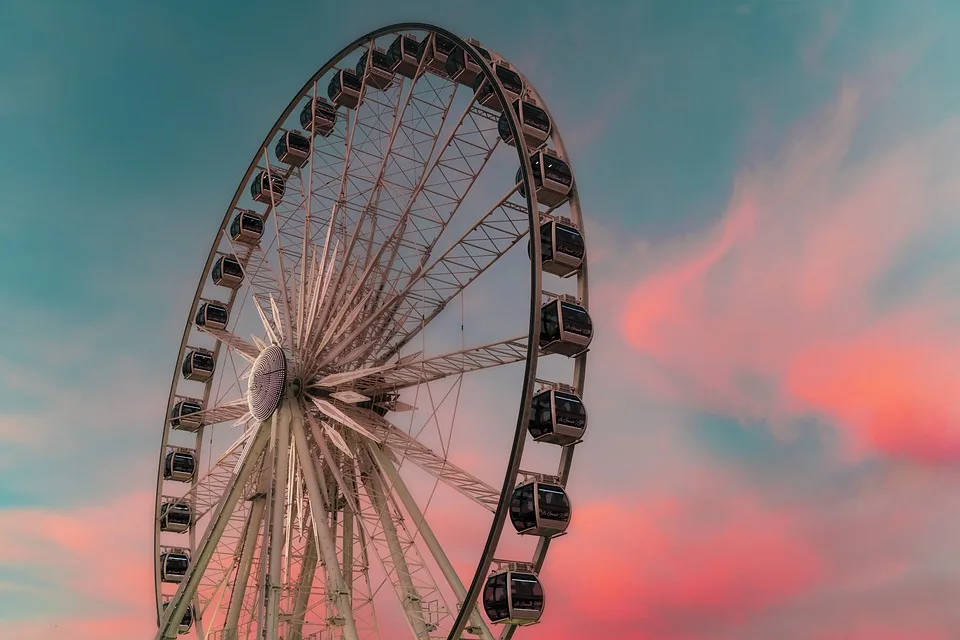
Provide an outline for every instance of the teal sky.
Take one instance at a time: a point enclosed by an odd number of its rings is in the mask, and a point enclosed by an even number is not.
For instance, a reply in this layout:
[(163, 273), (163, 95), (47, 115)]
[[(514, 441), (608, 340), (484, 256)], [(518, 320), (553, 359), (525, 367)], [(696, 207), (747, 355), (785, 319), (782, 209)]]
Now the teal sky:
[[(755, 414), (744, 416), (729, 398), (666, 397), (619, 372), (651, 355), (623, 349), (622, 318), (629, 291), (681, 261), (689, 243), (708, 236), (729, 216), (736, 180), (771, 167), (797, 131), (816, 131), (818, 115), (851, 83), (862, 87), (863, 114), (843, 162), (853, 167), (824, 192), (842, 191), (891, 149), (921, 138), (960, 113), (960, 3), (944, 0), (676, 0), (618, 1), (332, 3), (284, 0), (271, 3), (6, 0), (0, 9), (0, 318), (0, 512), (55, 513), (153, 490), (161, 418), (176, 348), (199, 272), (220, 218), (257, 146), (282, 109), (310, 75), (348, 41), (378, 26), (404, 20), (424, 20), (487, 43), (522, 69), (548, 103), (572, 154), (585, 214), (610, 255), (593, 273), (610, 314), (597, 322), (606, 333), (597, 353), (631, 353), (600, 368), (593, 388), (612, 423), (579, 461), (587, 499), (600, 503), (639, 482), (665, 493), (654, 439), (625, 397), (646, 398), (654, 421), (682, 425), (663, 455), (679, 455), (670, 473), (692, 473), (700, 464), (735, 479), (736, 487), (761, 487), (757, 504), (831, 503), (823, 508), (840, 510), (847, 487), (908, 468), (924, 487), (938, 486), (927, 472), (880, 455), (850, 461), (834, 443), (846, 414), (790, 415), (793, 436), (787, 439)], [(871, 288), (870, 308), (876, 312), (911, 304), (932, 273), (956, 272), (955, 234), (929, 233), (905, 240)], [(0, 626), (69, 601), (74, 585), (5, 560), (0, 549)], [(671, 609), (660, 627), (612, 626), (610, 638), (684, 638)], [(625, 442), (649, 451), (599, 477), (607, 452)], [(659, 361), (681, 390), (714, 388), (695, 371)], [(765, 611), (748, 633), (708, 637), (754, 639), (777, 627)], [(959, 197), (945, 205), (944, 227), (956, 234)], [(944, 303), (960, 336), (958, 293)], [(7, 601), (4, 583), (33, 585)], [(937, 629), (947, 614), (930, 613), (928, 628)], [(91, 608), (110, 612), (111, 601), (96, 601)], [(938, 492), (930, 504), (948, 504)]]

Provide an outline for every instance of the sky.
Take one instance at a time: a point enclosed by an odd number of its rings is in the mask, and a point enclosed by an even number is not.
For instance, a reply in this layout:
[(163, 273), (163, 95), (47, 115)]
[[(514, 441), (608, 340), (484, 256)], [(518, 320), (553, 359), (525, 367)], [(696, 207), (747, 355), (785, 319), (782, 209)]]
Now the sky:
[(151, 525), (157, 452), (172, 360), (195, 283), (222, 211), (264, 133), (307, 78), (348, 41), (378, 26), (402, 20), (426, 20), (480, 40), (512, 60), (536, 85), (565, 136), (585, 213), (590, 260), (591, 311), (597, 327), (586, 391), (592, 427), (574, 465), (575, 514), (570, 533), (554, 546), (542, 575), (549, 603), (543, 622), (522, 637), (651, 640), (935, 640), (955, 638), (960, 618), (955, 602), (960, 585), (960, 393), (960, 160), (959, 5), (945, 0), (703, 0), (517, 3), (507, 2), (223, 3), (9, 0), (0, 6), (0, 326), (0, 636), (28, 640), (66, 635), (78, 640), (139, 638), (154, 633)]

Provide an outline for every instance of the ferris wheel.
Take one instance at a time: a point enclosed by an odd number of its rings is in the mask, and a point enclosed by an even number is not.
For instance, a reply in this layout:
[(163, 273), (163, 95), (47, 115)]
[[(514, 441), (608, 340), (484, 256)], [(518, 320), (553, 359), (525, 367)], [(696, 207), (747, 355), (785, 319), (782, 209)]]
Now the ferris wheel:
[[(582, 400), (587, 352), (592, 337), (582, 216), (569, 158), (548, 109), (527, 78), (507, 60), (476, 42), (424, 23), (403, 23), (381, 28), (354, 41), (321, 67), (288, 104), (253, 158), (224, 215), (203, 269), (180, 345), (164, 421), (158, 473), (154, 551), (159, 640), (188, 636), (209, 640), (361, 640), (394, 636), (403, 620), (413, 638), (511, 637), (518, 627), (539, 622), (551, 589), (538, 578), (552, 539), (565, 533), (572, 513), (567, 484), (575, 448), (586, 430), (587, 414)], [(470, 472), (450, 460), (452, 437), (500, 455), (493, 469)], [(465, 572), (463, 543), (429, 523), (439, 520), (479, 532)], [(480, 395), (472, 410), (460, 407), (472, 384)], [(438, 491), (447, 491), (452, 501), (430, 510)]]

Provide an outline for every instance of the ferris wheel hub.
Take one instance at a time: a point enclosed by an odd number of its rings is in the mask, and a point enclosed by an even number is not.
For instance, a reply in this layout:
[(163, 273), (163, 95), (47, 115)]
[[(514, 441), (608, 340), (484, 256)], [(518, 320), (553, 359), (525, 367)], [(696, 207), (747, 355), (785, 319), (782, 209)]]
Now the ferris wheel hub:
[(280, 405), (286, 389), (287, 373), (287, 363), (286, 356), (282, 348), (277, 345), (270, 345), (263, 350), (254, 362), (248, 382), (247, 399), (249, 409), (254, 418), (260, 421), (264, 421), (270, 417)]

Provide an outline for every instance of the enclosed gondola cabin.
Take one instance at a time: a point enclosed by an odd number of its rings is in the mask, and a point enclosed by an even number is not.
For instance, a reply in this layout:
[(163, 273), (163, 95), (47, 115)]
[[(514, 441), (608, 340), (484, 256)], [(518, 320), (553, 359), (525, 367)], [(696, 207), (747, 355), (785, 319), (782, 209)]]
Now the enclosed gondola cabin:
[[(187, 634), (190, 630), (193, 620), (193, 610), (192, 605), (188, 605), (182, 617), (178, 626), (178, 634), (183, 635)], [(170, 603), (168, 602), (164, 602), (161, 608), (165, 611)]]
[(251, 196), (254, 200), (263, 204), (272, 205), (278, 204), (282, 199), (285, 192), (285, 180), (281, 176), (261, 170), (254, 178), (251, 184), (250, 189)]
[(423, 46), (413, 35), (401, 35), (395, 39), (387, 50), (387, 56), (392, 72), (411, 79), (415, 78), (423, 52)]
[[(515, 100), (512, 104), (521, 126), (521, 131), (528, 148), (533, 149), (539, 147), (549, 139), (552, 127), (549, 116), (542, 108), (531, 102), (527, 101)], [(502, 113), (498, 121), (498, 131), (502, 140), (511, 146), (515, 145), (514, 137), (510, 129), (507, 115)]]
[(238, 288), (243, 283), (244, 272), (240, 262), (233, 256), (222, 255), (215, 261), (211, 271), (211, 277), (214, 284), (234, 289)]
[(170, 424), (172, 428), (180, 430), (194, 432), (202, 426), (202, 406), (200, 402), (196, 400), (180, 400), (173, 405), (171, 411), (170, 420)]
[(189, 568), (189, 557), (185, 552), (178, 550), (166, 550), (160, 556), (161, 581), (169, 583), (178, 583), (182, 581)]
[[(450, 78), (462, 85), (473, 88), (477, 79), (482, 76), (480, 64), (469, 55), (464, 48), (458, 46), (448, 56), (445, 65), (445, 69)], [(489, 62), (492, 62), (492, 57), (488, 51), (477, 44), (471, 42), (478, 53)]]
[(160, 513), (159, 524), (161, 532), (182, 533), (188, 530), (192, 523), (192, 509), (190, 504), (181, 502), (165, 502), (161, 504)]
[[(508, 105), (520, 99), (523, 94), (524, 86), (521, 76), (502, 61), (492, 63), (494, 73), (499, 80), (503, 89)], [(478, 74), (474, 81), (473, 88), (477, 102), (487, 108), (502, 113), (503, 107), (491, 84), (482, 74)]]
[(259, 243), (264, 231), (264, 219), (253, 211), (244, 210), (239, 212), (234, 216), (229, 229), (230, 237), (233, 242), (244, 244), (250, 246), (255, 246)]
[(535, 573), (524, 571), (507, 570), (494, 573), (488, 578), (483, 593), (483, 604), (486, 613), (491, 622), (501, 624), (528, 625), (537, 623), (542, 615), (544, 604), (544, 595), (542, 587)]
[(565, 300), (555, 299), (544, 305), (541, 311), (541, 327), (539, 343), (541, 352), (545, 354), (561, 354), (570, 357), (575, 357), (586, 351), (591, 343), (593, 332), (592, 322), (586, 310), (578, 304)]
[(185, 357), (182, 364), (182, 371), (183, 377), (187, 380), (205, 383), (211, 379), (214, 375), (215, 363), (213, 352), (205, 349), (193, 349), (188, 352)]
[(578, 272), (583, 262), (585, 254), (585, 243), (583, 237), (578, 228), (571, 223), (552, 219), (541, 222), (540, 230), (542, 271), (562, 277), (568, 277)]
[(451, 54), (456, 50), (457, 46), (451, 39), (439, 34), (433, 33), (425, 43), (425, 54), (427, 57), (426, 65), (428, 70), (438, 74), (447, 75), (446, 64)]
[(193, 452), (181, 450), (173, 450), (168, 452), (164, 459), (163, 474), (164, 479), (179, 482), (188, 482), (193, 480), (196, 472), (196, 458)]
[(587, 424), (587, 415), (581, 398), (575, 394), (553, 389), (546, 389), (533, 396), (528, 428), (532, 438), (536, 441), (567, 447), (578, 443), (582, 440)]
[(562, 486), (558, 484), (536, 481), (529, 481), (515, 487), (510, 506), (510, 519), (517, 532), (522, 535), (533, 535), (550, 538), (562, 535), (569, 525), (571, 511), (569, 500)]
[(361, 96), (362, 86), (360, 78), (352, 71), (344, 69), (339, 71), (331, 78), (327, 92), (329, 98), (336, 106), (351, 109), (356, 109), (359, 105), (361, 101)]
[(324, 137), (329, 136), (336, 124), (337, 120), (337, 114), (336, 107), (322, 97), (318, 97), (315, 99), (311, 98), (304, 106), (300, 114), (300, 125), (307, 131), (311, 132), (314, 136), (318, 135)]
[(292, 130), (284, 133), (278, 141), (275, 147), (275, 153), (278, 161), (285, 164), (302, 168), (308, 163), (311, 149), (311, 144), (309, 139), (296, 130)]
[(229, 313), (227, 307), (224, 305), (208, 302), (204, 302), (198, 309), (195, 319), (196, 326), (216, 330), (222, 330), (226, 328), (229, 320)]
[[(532, 177), (536, 190), (538, 204), (553, 208), (565, 202), (569, 198), (574, 180), (568, 164), (557, 156), (555, 152), (546, 149), (542, 149), (531, 155), (530, 159), (532, 172)], [(526, 197), (526, 191), (523, 181), (522, 169), (518, 169), (516, 176), (516, 182), (519, 186), (520, 195)]]
[(358, 60), (356, 67), (356, 75), (362, 79), (366, 72), (366, 82), (368, 86), (372, 86), (380, 90), (385, 90), (393, 84), (394, 77), (393, 62), (386, 52), (378, 47), (374, 47), (372, 51), (365, 51)]

